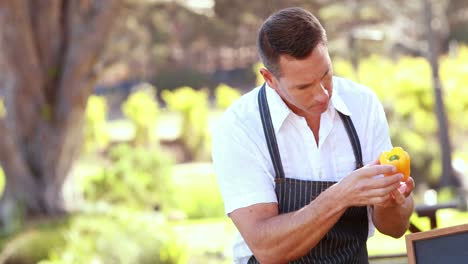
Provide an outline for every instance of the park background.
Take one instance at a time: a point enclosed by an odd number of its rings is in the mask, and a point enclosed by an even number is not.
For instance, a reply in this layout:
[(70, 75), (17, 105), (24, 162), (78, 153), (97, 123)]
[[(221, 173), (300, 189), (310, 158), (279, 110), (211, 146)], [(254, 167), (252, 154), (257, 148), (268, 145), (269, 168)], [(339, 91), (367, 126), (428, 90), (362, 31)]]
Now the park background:
[[(256, 33), (263, 20), (274, 11), (291, 6), (301, 6), (314, 13), (327, 29), (329, 50), (336, 75), (347, 77), (371, 87), (383, 103), (390, 126), (393, 144), (405, 148), (412, 157), (412, 175), (416, 181), (415, 200), (419, 208), (435, 211), (437, 228), (467, 223), (466, 198), (468, 182), (468, 2), (463, 0), (414, 1), (392, 0), (274, 0), (256, 1), (234, 0), (9, 0), (0, 2), (0, 222), (0, 263), (166, 263), (228, 263), (232, 261), (231, 244), (237, 231), (225, 214), (211, 163), (211, 132), (221, 114), (232, 102), (262, 82), (257, 73), (260, 66), (255, 44)], [(367, 243), (373, 263), (405, 263), (405, 240), (385, 237), (377, 232)], [(434, 227), (429, 218), (416, 213), (411, 218), (414, 227), (424, 231)]]

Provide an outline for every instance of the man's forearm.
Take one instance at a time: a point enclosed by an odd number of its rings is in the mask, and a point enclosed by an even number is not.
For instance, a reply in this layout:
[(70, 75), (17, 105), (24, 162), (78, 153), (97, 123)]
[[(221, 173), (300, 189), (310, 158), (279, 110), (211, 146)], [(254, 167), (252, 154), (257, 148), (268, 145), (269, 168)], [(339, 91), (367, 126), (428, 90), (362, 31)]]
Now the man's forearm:
[(373, 215), (373, 220), (374, 224), (379, 231), (384, 234), (397, 238), (402, 237), (408, 228), (409, 224), (409, 219), (413, 211), (414, 205), (412, 196), (407, 196), (403, 204), (399, 206), (384, 208), (385, 207), (374, 206)]
[(346, 210), (345, 206), (337, 205), (335, 193), (331, 187), (306, 206), (298, 211), (280, 215), (259, 222), (256, 227), (258, 231), (255, 244), (249, 246), (255, 251), (254, 254), (261, 263), (268, 263), (271, 261), (278, 263), (288, 262), (303, 256), (315, 246), (335, 224)]

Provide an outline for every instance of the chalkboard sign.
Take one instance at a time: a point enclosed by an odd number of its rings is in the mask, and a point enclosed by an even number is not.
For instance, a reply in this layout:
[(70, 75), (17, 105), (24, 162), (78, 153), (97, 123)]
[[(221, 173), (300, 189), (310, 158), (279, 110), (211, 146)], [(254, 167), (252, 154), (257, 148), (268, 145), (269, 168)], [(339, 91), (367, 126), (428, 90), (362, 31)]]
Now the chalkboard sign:
[(465, 225), (453, 226), (452, 227), (436, 229), (428, 231), (406, 235), (406, 244), (409, 264), (437, 264), (468, 263), (468, 224)]

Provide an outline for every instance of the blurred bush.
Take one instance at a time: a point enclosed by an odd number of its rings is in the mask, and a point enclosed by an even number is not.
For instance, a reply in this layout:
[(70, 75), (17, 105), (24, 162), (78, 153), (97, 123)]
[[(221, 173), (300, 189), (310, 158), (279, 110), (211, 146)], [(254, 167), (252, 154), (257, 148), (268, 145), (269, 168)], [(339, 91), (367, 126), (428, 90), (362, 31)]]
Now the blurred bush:
[(112, 211), (106, 215), (84, 215), (75, 218), (63, 232), (65, 239), (63, 247), (57, 248), (49, 253), (49, 259), (38, 263), (43, 264), (74, 264), (97, 263), (106, 263), (125, 264), (129, 263), (154, 264), (171, 264), (184, 263), (186, 258), (184, 246), (178, 243), (169, 226), (160, 221), (155, 215), (121, 209)]
[(0, 256), (0, 263), (17, 263), (22, 264), (37, 263), (42, 260), (47, 259), (51, 250), (55, 250), (63, 246), (65, 242), (61, 227), (57, 224), (54, 228), (41, 228), (24, 231), (8, 241), (2, 249)]
[(236, 89), (229, 86), (225, 84), (219, 84), (215, 90), (216, 104), (217, 107), (221, 109), (226, 109), (236, 100), (241, 96), (241, 93)]
[(161, 95), (164, 100), (167, 104), (169, 110), (180, 113), (182, 116), (181, 132), (180, 139), (191, 156), (191, 160), (198, 160), (209, 159), (210, 155), (210, 150), (208, 132), (208, 113), (209, 109), (208, 100), (208, 94), (206, 90), (194, 90), (193, 88), (185, 86), (172, 91), (164, 90)]
[(166, 223), (159, 213), (149, 212), (144, 212), (121, 208), (114, 208), (103, 213), (82, 214), (73, 216), (63, 221), (49, 220), (48, 224), (41, 224), (33, 226), (11, 239), (8, 244), (4, 247), (0, 256), (0, 263), (76, 264), (105, 263), (125, 264), (129, 263), (154, 264), (173, 264), (186, 263), (187, 258), (185, 245), (181, 243), (175, 236), (171, 226)]
[(183, 211), (186, 216), (191, 219), (220, 217), (224, 216), (224, 209), (222, 200), (211, 165), (209, 164), (184, 164), (178, 165), (174, 168), (173, 181), (173, 189), (176, 190), (171, 197), (171, 208)]
[[(397, 61), (393, 61), (379, 56), (372, 56), (361, 61), (358, 72), (353, 72), (351, 65), (345, 61), (335, 60), (334, 68), (337, 75), (353, 79), (373, 89), (379, 97), (385, 109), (390, 128), (393, 145), (405, 147), (412, 156), (412, 176), (417, 180), (434, 185), (439, 179), (441, 172), (441, 156), (438, 138), (438, 125), (435, 113), (435, 105), (430, 66), (424, 58), (402, 58)], [(468, 91), (465, 87), (468, 82), (468, 48), (460, 48), (460, 54), (456, 57), (441, 57), (441, 79), (444, 87), (443, 94), (448, 117), (452, 143), (456, 150), (466, 149), (467, 145), (464, 139), (465, 132), (468, 128), (468, 119), (460, 118), (468, 113)]]
[(135, 134), (134, 143), (137, 145), (147, 145), (155, 140), (154, 135), (155, 135), (154, 130), (159, 111), (159, 107), (154, 95), (155, 91), (155, 88), (149, 84), (145, 83), (139, 85), (134, 88), (135, 90), (122, 105), (122, 111), (127, 118), (132, 122), (135, 128)]
[(106, 129), (107, 115), (108, 110), (106, 101), (107, 100), (103, 97), (92, 95), (88, 99), (85, 114), (84, 137), (84, 151), (88, 153), (97, 150), (101, 150), (108, 146), (109, 140), (109, 136)]
[(150, 149), (140, 146), (131, 146), (127, 144), (119, 144), (112, 147), (108, 150), (108, 162), (103, 167), (95, 173), (90, 175), (81, 176), (77, 181), (86, 201), (93, 202), (104, 202), (115, 205), (122, 205), (134, 208), (151, 209), (158, 209), (165, 203), (165, 199), (171, 191), (170, 179), (173, 160), (170, 156), (162, 152), (155, 146)]

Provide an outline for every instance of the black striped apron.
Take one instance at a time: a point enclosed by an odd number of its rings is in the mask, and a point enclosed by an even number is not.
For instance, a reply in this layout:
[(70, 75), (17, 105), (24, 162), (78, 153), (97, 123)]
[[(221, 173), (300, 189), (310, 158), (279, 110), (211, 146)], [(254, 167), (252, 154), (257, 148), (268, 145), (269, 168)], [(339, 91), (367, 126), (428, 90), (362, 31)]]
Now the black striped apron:
[[(289, 263), (368, 263), (368, 259), (366, 243), (368, 234), (368, 228), (367, 207), (352, 207), (346, 210), (338, 221), (314, 248), (306, 255)], [(265, 83), (259, 91), (258, 99), (262, 123), (268, 147), (275, 171), (275, 189), (278, 201), (279, 213), (282, 214), (298, 210), (308, 204), (325, 190), (337, 182), (323, 181), (310, 181), (286, 178), (284, 173), (271, 119), (270, 113), (266, 96)], [(356, 168), (363, 167), (360, 142), (353, 124), (350, 117), (338, 112), (341, 118), (352, 145), (354, 154), (356, 161)], [(254, 256), (249, 259), (248, 264), (258, 263)]]

